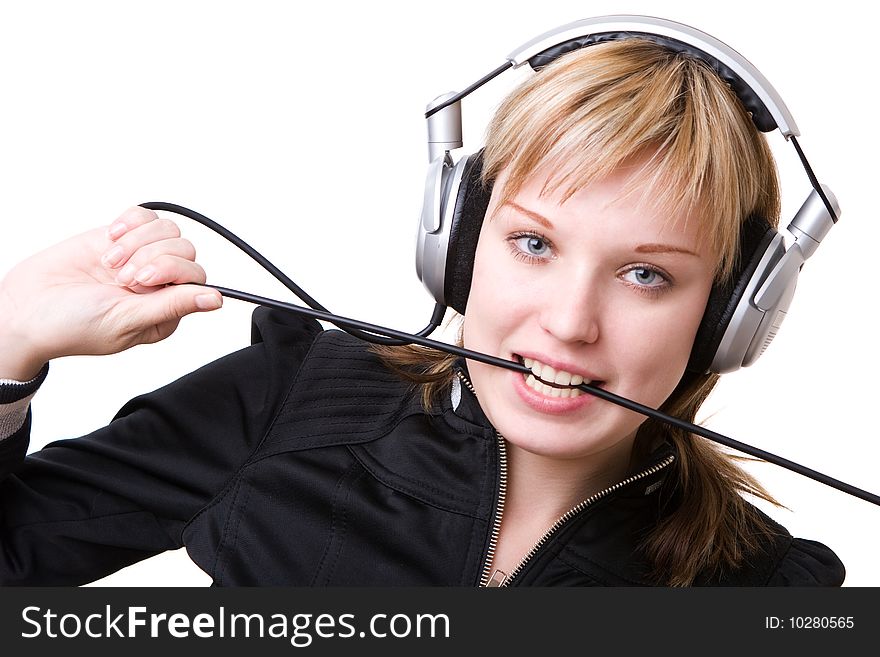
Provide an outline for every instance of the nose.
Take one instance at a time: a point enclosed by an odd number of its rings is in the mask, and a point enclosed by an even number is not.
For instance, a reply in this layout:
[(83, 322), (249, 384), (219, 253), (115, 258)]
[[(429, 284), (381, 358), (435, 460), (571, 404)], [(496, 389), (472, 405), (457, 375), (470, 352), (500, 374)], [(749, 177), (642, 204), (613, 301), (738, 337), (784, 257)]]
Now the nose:
[(601, 294), (593, 276), (588, 271), (579, 271), (560, 276), (560, 280), (556, 280), (540, 303), (539, 322), (542, 329), (561, 342), (572, 343), (595, 343), (600, 336)]

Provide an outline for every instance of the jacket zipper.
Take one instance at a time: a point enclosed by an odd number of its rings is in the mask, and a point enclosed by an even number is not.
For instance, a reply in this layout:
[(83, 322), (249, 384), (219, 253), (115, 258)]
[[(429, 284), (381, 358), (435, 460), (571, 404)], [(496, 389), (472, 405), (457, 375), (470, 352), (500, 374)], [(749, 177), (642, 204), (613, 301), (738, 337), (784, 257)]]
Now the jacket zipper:
[(489, 578), (493, 575), (491, 569), (500, 532), (501, 523), (506, 499), (507, 469), (506, 444), (504, 438), (495, 430), (499, 457), (499, 483), (495, 514), (488, 547), (480, 580), (480, 587), (494, 586), (493, 580)]
[(511, 581), (522, 571), (529, 561), (554, 534), (567, 522), (589, 506), (617, 490), (634, 482), (649, 476), (669, 466), (674, 460), (674, 455), (669, 455), (662, 461), (646, 469), (594, 494), (573, 507), (559, 518), (555, 522), (541, 537), (511, 572), (507, 575), (501, 574), (492, 578), (496, 582), (495, 586), (509, 586)]
[[(500, 532), (501, 521), (506, 499), (507, 467), (506, 445), (503, 436), (495, 429), (499, 461), (499, 481), (495, 512), (489, 542), (480, 578), (479, 587), (486, 587), (490, 585), (491, 568)], [(456, 372), (461, 383), (476, 397), (476, 393), (472, 384), (469, 380), (460, 370)]]
[[(499, 487), (492, 530), (480, 580), (479, 587), (506, 587), (524, 568), (531, 559), (552, 536), (567, 522), (589, 506), (617, 490), (632, 483), (649, 476), (669, 466), (674, 460), (674, 455), (670, 455), (658, 463), (644, 470), (598, 492), (574, 506), (556, 520), (551, 526), (538, 540), (510, 573), (506, 574), (499, 570), (491, 571), (498, 540), (506, 498), (507, 478), (507, 460), (505, 440), (496, 429), (499, 457)], [(476, 398), (476, 394), (470, 380), (459, 370), (456, 375)]]

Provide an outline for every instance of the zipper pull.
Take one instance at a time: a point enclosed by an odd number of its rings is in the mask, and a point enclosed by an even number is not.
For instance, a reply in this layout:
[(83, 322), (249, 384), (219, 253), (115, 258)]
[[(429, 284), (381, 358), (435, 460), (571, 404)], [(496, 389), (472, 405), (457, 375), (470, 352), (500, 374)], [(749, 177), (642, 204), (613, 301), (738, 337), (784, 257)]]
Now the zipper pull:
[(507, 574), (500, 570), (501, 569), (496, 569), (492, 574), (486, 586), (487, 587), (499, 587), (503, 586), (507, 578)]

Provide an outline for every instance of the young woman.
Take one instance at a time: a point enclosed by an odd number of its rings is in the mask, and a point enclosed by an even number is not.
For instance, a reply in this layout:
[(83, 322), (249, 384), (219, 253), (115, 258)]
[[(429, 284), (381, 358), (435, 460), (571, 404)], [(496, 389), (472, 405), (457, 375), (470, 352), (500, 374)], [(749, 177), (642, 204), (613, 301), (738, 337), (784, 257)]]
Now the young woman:
[(192, 248), (171, 222), (139, 207), (128, 211), (106, 229), (96, 229), (26, 260), (8, 274), (0, 288), (0, 371), (2, 498), (0, 577), (8, 584), (80, 584), (163, 550), (185, 546), (193, 560), (219, 585), (840, 585), (844, 567), (827, 546), (792, 536), (742, 497), (748, 494), (770, 499), (760, 485), (713, 445), (573, 389), (582, 380), (691, 421), (718, 377), (687, 370), (710, 290), (730, 279), (754, 215), (776, 224), (780, 203), (774, 165), (763, 138), (729, 87), (702, 62), (648, 41), (633, 39), (585, 48), (562, 57), (523, 84), (501, 105), (490, 128), (482, 161), (482, 180), (492, 192), (477, 246), (461, 337), (464, 347), (526, 364), (531, 377), (410, 347), (377, 348), (291, 315), (259, 309), (254, 315), (254, 344), (126, 405), (110, 425), (78, 440), (58, 442), (26, 458), (29, 402), (54, 358), (70, 354), (109, 353), (168, 336), (184, 315), (221, 306), (219, 294), (191, 283), (206, 280)]

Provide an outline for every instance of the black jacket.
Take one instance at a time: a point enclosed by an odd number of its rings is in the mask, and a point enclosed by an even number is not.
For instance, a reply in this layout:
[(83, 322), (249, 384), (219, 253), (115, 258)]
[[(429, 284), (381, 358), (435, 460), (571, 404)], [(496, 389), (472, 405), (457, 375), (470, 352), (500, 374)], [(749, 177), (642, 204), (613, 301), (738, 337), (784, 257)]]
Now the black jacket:
[[(294, 317), (260, 309), (255, 312), (253, 346), (225, 357), (157, 391), (131, 400), (108, 426), (82, 438), (55, 442), (24, 460), (29, 422), (16, 434), (0, 443), (0, 474), (10, 472), (0, 485), (0, 582), (17, 585), (78, 584), (91, 581), (148, 556), (185, 545), (191, 558), (220, 585), (424, 585), (475, 586), (486, 579), (485, 564), (492, 546), (504, 446), (467, 390), (457, 410), (448, 399), (435, 412), (425, 413), (409, 385), (380, 365), (360, 340)], [(642, 474), (588, 505), (551, 535), (512, 580), (511, 585), (646, 585), (646, 567), (638, 555), (638, 541), (659, 516), (657, 489), (675, 457), (669, 450), (657, 454)], [(746, 585), (839, 585), (845, 576), (842, 564), (828, 547), (796, 538), (774, 523), (779, 532), (742, 571), (697, 581), (701, 584)]]

